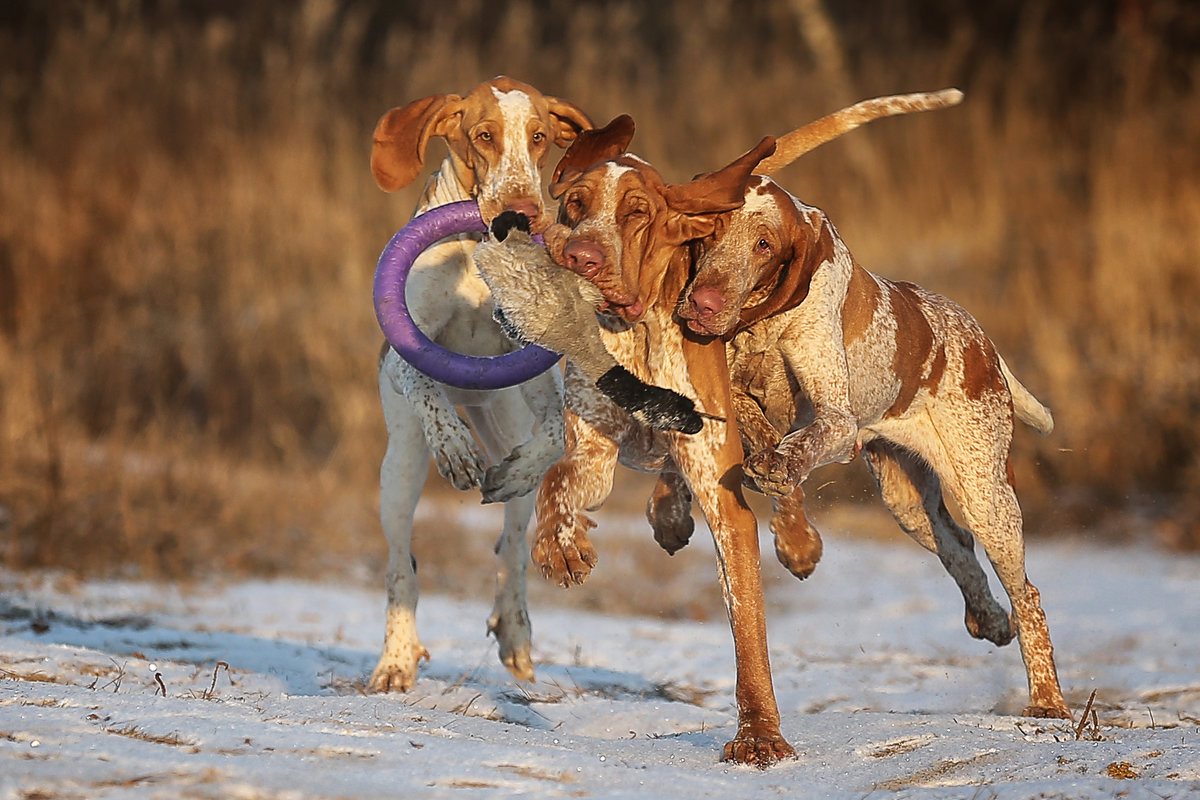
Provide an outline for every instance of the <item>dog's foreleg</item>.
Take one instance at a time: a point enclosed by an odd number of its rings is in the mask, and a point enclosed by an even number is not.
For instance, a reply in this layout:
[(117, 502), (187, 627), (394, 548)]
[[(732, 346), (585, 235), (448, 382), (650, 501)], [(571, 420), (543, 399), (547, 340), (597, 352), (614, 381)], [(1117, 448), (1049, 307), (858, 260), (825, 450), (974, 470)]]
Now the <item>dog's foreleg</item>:
[(563, 455), (565, 448), (565, 432), (563, 416), (564, 397), (562, 375), (557, 367), (552, 367), (549, 371), (520, 385), (520, 393), (537, 422), (537, 427), (528, 440), (517, 445), (498, 463), (488, 468), (482, 484), (482, 495), (484, 503), (501, 502), (533, 493), (548, 470)]
[(385, 634), (382, 654), (369, 681), (371, 692), (407, 691), (415, 682), (419, 661), (430, 656), (419, 640), (416, 625), (416, 609), (418, 598), (416, 564), (411, 551), (413, 516), (428, 471), (428, 453), (422, 435), (421, 427), (404, 397), (394, 391), (390, 379), (380, 371), (380, 390), (388, 433), (388, 445), (380, 470), (380, 520), (389, 547), (389, 556), (385, 579), (387, 604)]
[(383, 368), (395, 392), (406, 398), (411, 409), (419, 421), (439, 473), (461, 491), (481, 485), (484, 473), (485, 460), (467, 426), (459, 416), (438, 384), (390, 350), (383, 363)]

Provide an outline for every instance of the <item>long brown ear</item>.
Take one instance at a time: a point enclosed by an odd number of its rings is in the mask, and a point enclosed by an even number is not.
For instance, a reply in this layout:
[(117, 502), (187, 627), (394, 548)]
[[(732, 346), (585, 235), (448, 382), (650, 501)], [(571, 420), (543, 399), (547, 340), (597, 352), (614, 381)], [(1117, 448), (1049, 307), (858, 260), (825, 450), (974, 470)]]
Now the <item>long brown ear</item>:
[(446, 122), (461, 112), (461, 97), (457, 95), (434, 95), (417, 100), (402, 108), (395, 108), (386, 113), (377, 123), (373, 136), (371, 168), (378, 185), (385, 191), (396, 191), (411, 183), (421, 172), (429, 139), (436, 135), (446, 136)]
[(663, 195), (671, 209), (686, 214), (708, 214), (729, 211), (739, 207), (744, 203), (747, 184), (759, 162), (775, 151), (775, 139), (766, 136), (757, 146), (722, 169), (700, 175), (687, 184), (664, 186)]
[(623, 114), (613, 119), (603, 129), (582, 131), (564, 154), (554, 171), (549, 189), (550, 197), (557, 199), (566, 189), (566, 185), (593, 165), (615, 158), (626, 152), (634, 134), (634, 120), (628, 115)]
[(793, 236), (793, 252), (791, 258), (783, 264), (778, 275), (776, 286), (760, 304), (743, 310), (740, 314), (737, 328), (730, 335), (768, 317), (794, 308), (804, 301), (808, 293), (813, 273), (820, 264), (833, 257), (833, 235), (825, 215), (818, 215), (816, 229), (801, 224), (798, 228), (797, 235)]
[(546, 100), (549, 106), (549, 110), (556, 124), (556, 129), (554, 133), (554, 142), (559, 147), (564, 148), (571, 144), (581, 132), (591, 130), (595, 127), (591, 120), (582, 110), (572, 103), (555, 97), (546, 96)]
[(962, 102), (963, 94), (960, 90), (951, 88), (935, 92), (885, 96), (866, 100), (833, 113), (779, 137), (775, 153), (758, 165), (758, 174), (769, 175), (786, 166), (808, 152), (866, 123), (884, 117), (950, 107)]
[(757, 146), (722, 169), (699, 175), (687, 184), (663, 186), (662, 193), (669, 210), (662, 222), (666, 241), (677, 244), (712, 235), (720, 214), (733, 210), (744, 204), (748, 184), (758, 162), (774, 150), (774, 139), (766, 136)]

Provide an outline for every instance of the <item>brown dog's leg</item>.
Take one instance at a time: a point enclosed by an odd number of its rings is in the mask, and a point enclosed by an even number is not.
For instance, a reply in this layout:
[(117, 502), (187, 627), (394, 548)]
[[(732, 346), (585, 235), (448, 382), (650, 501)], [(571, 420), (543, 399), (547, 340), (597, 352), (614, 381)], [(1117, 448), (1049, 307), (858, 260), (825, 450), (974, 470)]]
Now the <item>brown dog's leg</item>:
[(547, 473), (538, 489), (536, 501), (536, 532), (531, 557), (544, 578), (564, 588), (584, 583), (597, 561), (597, 554), (588, 537), (587, 530), (596, 524), (582, 511), (599, 506), (611, 491), (618, 450), (613, 440), (601, 435), (568, 409), (565, 413), (566, 433), (566, 453)]
[[(782, 735), (769, 662), (757, 523), (742, 494), (742, 449), (735, 418), (729, 412), (731, 401), (726, 383), (715, 380), (702, 381), (692, 377), (699, 400), (697, 407), (728, 420), (724, 422), (707, 421), (702, 431), (694, 436), (671, 436), (671, 451), (707, 519), (717, 551), (719, 575), (733, 635), (737, 670), (736, 693), (739, 720), (737, 736), (724, 747), (723, 759), (765, 767), (795, 753)], [(727, 376), (723, 347), (694, 347), (694, 342), (684, 342), (692, 376)], [(672, 387), (678, 391), (691, 387)]]
[[(790, 494), (772, 497), (773, 515), (769, 526), (774, 535), (776, 555), (781, 564), (800, 580), (812, 574), (824, 550), (820, 535), (807, 519), (804, 509), (804, 492), (798, 484)], [(745, 392), (734, 388), (731, 394), (745, 457), (763, 451), (774, 451), (782, 437), (766, 417), (756, 400)], [(743, 485), (755, 490), (759, 489), (752, 479), (744, 476)]]
[(809, 521), (804, 510), (804, 491), (798, 485), (791, 494), (780, 497), (772, 498), (773, 514), (769, 525), (775, 539), (775, 551), (779, 562), (797, 578), (802, 580), (812, 574), (823, 553), (823, 545), (819, 532)]

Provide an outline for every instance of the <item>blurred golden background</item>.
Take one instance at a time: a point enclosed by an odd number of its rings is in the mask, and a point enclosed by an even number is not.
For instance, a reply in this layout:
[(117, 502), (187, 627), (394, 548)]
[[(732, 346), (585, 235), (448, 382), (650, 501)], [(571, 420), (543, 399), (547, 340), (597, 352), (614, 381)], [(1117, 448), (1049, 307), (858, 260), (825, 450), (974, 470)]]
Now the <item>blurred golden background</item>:
[[(175, 577), (212, 574), (379, 574), (386, 549), (376, 519), (377, 472), (385, 441), (374, 376), (380, 337), (370, 302), (374, 260), (413, 208), (418, 185), (391, 197), (377, 189), (367, 168), (371, 130), (384, 111), (430, 93), (465, 92), (488, 76), (507, 74), (582, 105), (598, 124), (627, 111), (639, 124), (633, 147), (675, 182), (730, 161), (766, 134), (779, 134), (863, 97), (958, 86), (967, 99), (956, 109), (877, 122), (823, 148), (778, 175), (791, 192), (828, 212), (861, 264), (945, 293), (979, 317), (1016, 373), (1055, 413), (1058, 429), (1046, 439), (1019, 428), (1015, 448), (1018, 487), (1031, 536), (1077, 532), (1195, 549), (1200, 542), (1200, 7), (1188, 0), (917, 2), (542, 0), (412, 2), (309, 0), (284, 5), (256, 0), (15, 0), (0, 11), (0, 567), (60, 566), (77, 573)], [(421, 515), (416, 538), (424, 585), (453, 588), (470, 568), (486, 576), (492, 533), (449, 529), (436, 512)], [(807, 485), (814, 507), (879, 504), (860, 464), (819, 471)], [(648, 542), (650, 530), (636, 518), (649, 486), (626, 474), (610, 504)], [(433, 475), (427, 502), (473, 507), (479, 495), (452, 493)], [(460, 566), (466, 542), (481, 566)]]

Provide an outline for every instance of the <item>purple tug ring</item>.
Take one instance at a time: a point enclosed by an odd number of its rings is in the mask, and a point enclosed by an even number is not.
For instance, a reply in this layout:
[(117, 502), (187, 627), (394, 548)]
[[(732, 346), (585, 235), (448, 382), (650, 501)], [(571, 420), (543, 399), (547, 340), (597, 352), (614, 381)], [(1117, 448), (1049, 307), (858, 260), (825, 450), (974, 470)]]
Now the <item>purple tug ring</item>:
[(487, 228), (474, 201), (461, 201), (433, 208), (411, 220), (393, 236), (379, 258), (375, 275), (373, 293), (377, 320), (387, 340), (400, 356), (423, 373), (437, 381), (463, 389), (490, 390), (518, 385), (546, 371), (560, 359), (560, 354), (532, 344), (511, 353), (487, 357), (470, 356), (453, 352), (434, 342), (418, 328), (407, 307), (405, 292), (407, 278), (415, 260), (424, 250), (445, 237), (461, 233), (484, 232)]

